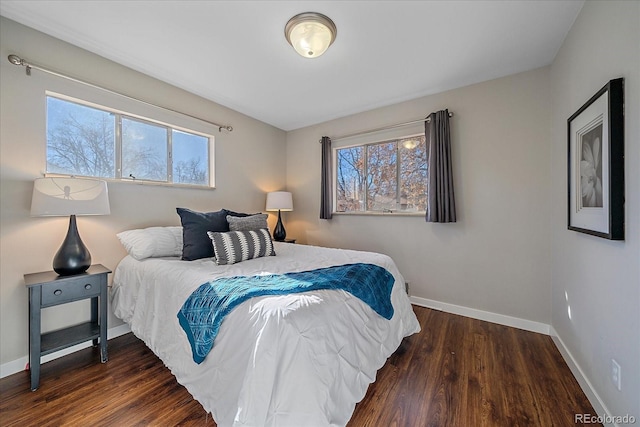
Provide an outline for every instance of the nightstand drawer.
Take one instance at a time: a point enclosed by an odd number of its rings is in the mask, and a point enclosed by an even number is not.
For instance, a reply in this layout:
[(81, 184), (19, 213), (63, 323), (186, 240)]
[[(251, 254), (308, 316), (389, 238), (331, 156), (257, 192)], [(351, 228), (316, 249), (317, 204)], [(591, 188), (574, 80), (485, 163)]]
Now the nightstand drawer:
[(69, 281), (56, 283), (56, 282), (46, 284), (42, 286), (42, 299), (41, 306), (55, 305), (63, 303), (96, 296), (100, 295), (101, 290), (100, 281), (102, 276), (89, 276), (82, 277)]

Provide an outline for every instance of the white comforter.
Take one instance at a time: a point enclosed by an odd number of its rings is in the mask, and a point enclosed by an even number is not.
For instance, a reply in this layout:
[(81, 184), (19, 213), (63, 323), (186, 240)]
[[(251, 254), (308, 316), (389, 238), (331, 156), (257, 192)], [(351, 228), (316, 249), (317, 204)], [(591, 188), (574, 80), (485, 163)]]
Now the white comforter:
[[(276, 243), (277, 256), (254, 259), (229, 266), (218, 266), (210, 259), (187, 262), (174, 258), (150, 258), (139, 262), (127, 255), (119, 264), (114, 275), (112, 301), (115, 315), (129, 324), (133, 332), (160, 358), (176, 377), (213, 417), (218, 426), (344, 426), (350, 418), (356, 403), (364, 397), (369, 384), (375, 380), (377, 371), (397, 348), (403, 338), (421, 330), (404, 289), (404, 281), (390, 257), (381, 254), (280, 243)], [(197, 364), (193, 361), (189, 342), (177, 319), (177, 313), (186, 299), (199, 285), (219, 277), (300, 271), (355, 262), (378, 264), (393, 274), (396, 280), (391, 296), (395, 312), (390, 321), (378, 315), (368, 305), (344, 291), (327, 290), (280, 296), (257, 297), (245, 302), (230, 313), (222, 324), (212, 349), (203, 363)]]

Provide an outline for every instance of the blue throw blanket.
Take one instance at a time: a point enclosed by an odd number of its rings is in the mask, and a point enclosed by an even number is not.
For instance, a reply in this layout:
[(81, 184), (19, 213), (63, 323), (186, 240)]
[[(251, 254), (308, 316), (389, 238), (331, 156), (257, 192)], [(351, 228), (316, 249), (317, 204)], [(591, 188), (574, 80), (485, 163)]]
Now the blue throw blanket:
[(280, 275), (268, 275), (247, 277), (243, 276), (221, 278), (204, 284), (194, 291), (183, 305), (177, 315), (180, 325), (185, 331), (191, 345), (194, 361), (199, 364), (203, 361), (211, 349), (221, 324), (232, 309), (250, 298), (268, 295), (279, 295), (326, 289), (342, 289), (357, 297), (367, 304), (381, 316), (390, 320), (394, 312), (390, 297), (394, 281), (392, 274), (382, 267), (371, 264), (358, 263), (317, 269), (311, 271), (287, 273)]

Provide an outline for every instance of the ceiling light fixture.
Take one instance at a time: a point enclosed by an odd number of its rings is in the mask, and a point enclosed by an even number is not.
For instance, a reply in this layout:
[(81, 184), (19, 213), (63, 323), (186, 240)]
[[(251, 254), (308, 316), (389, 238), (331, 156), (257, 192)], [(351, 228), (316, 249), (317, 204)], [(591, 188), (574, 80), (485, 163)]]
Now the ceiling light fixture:
[(411, 139), (407, 139), (402, 142), (403, 147), (407, 149), (414, 149), (419, 143), (418, 141)]
[(305, 12), (292, 17), (287, 23), (285, 27), (285, 36), (287, 40), (300, 55), (306, 58), (315, 58), (322, 55), (335, 40), (337, 33), (337, 29), (333, 21), (325, 15), (314, 12)]

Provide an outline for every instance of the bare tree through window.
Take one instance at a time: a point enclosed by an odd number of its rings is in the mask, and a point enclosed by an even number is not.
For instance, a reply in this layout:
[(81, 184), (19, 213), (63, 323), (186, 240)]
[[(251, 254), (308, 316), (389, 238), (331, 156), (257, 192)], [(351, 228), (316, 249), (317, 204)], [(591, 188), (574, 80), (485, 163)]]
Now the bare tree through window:
[(336, 211), (341, 212), (374, 211), (391, 211), (420, 212), (426, 210), (427, 189), (426, 184), (427, 168), (426, 144), (424, 134), (377, 143), (336, 149)]
[(397, 141), (390, 142), (371, 145), (367, 146), (367, 210), (374, 211), (395, 210), (397, 197), (398, 185), (397, 169), (398, 165), (397, 156)]
[(336, 209), (339, 211), (359, 211), (364, 210), (365, 181), (364, 178), (364, 146), (341, 149), (337, 151), (337, 161), (338, 165), (337, 172), (337, 205)]
[(47, 172), (72, 175), (117, 179), (131, 179), (206, 186), (210, 185), (210, 152), (211, 142), (209, 137), (190, 132), (108, 111), (59, 98), (47, 96)]
[(47, 171), (53, 173), (110, 178), (115, 177), (115, 125), (114, 114), (81, 105), (49, 97), (47, 105), (48, 110), (47, 133)]
[(167, 167), (168, 157), (167, 153), (168, 137), (168, 132), (166, 127), (126, 118), (122, 118), (122, 170), (123, 176), (146, 180), (157, 181), (167, 181)]
[(206, 185), (209, 181), (209, 169), (208, 164), (209, 146), (209, 142), (208, 138), (183, 131), (172, 130), (173, 166), (173, 182), (185, 184), (191, 184)]

